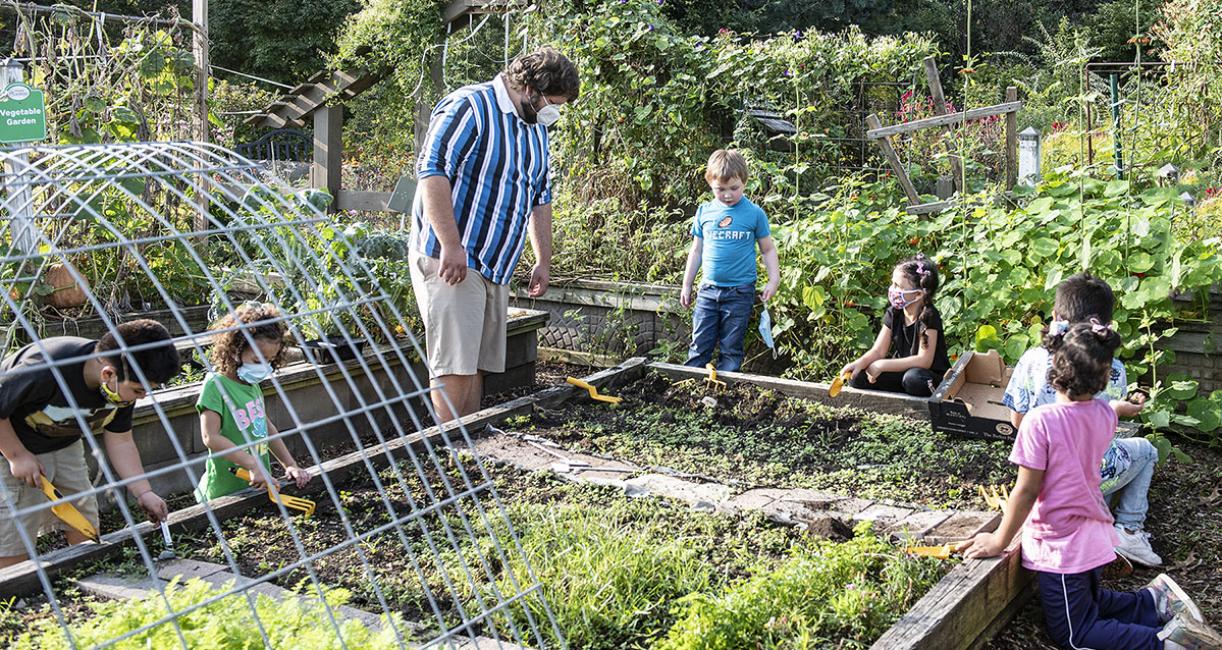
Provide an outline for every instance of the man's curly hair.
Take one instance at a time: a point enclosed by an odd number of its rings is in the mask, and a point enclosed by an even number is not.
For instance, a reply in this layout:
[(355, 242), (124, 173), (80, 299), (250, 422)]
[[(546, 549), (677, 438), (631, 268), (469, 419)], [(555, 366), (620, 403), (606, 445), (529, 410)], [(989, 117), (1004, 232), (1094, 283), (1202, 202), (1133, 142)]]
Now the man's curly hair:
[[(287, 330), (285, 323), (279, 319), (282, 314), (277, 307), (269, 304), (252, 304), (238, 307), (236, 311), (221, 318), (209, 328), (213, 330), (228, 330), (215, 333), (210, 353), (210, 359), (217, 372), (227, 375), (233, 375), (242, 364), (241, 357), (249, 346), (248, 333), (250, 339), (280, 343), (281, 347), (275, 357), (267, 360), (275, 368), (279, 368), (284, 361), (285, 347), (284, 343)], [(239, 324), (248, 325), (239, 329), (235, 329)]]
[(565, 96), (570, 103), (578, 98), (580, 91), (579, 75), (575, 64), (561, 53), (550, 47), (543, 47), (533, 52), (517, 57), (509, 64), (504, 73), (507, 83), (514, 88), (528, 87), (544, 95)]
[(1053, 354), (1048, 373), (1049, 384), (1059, 391), (1064, 392), (1072, 399), (1078, 400), (1091, 397), (1103, 391), (1108, 386), (1114, 353), (1121, 345), (1120, 336), (1109, 327), (1080, 323), (1073, 326), (1065, 333)]

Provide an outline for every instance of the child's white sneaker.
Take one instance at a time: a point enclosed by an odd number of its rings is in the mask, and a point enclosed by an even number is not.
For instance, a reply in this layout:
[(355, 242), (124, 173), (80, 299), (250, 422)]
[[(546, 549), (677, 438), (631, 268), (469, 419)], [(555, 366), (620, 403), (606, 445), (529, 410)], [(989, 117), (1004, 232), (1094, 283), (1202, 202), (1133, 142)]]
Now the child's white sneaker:
[(1149, 534), (1141, 530), (1130, 532), (1117, 523), (1114, 527), (1121, 542), (1115, 548), (1115, 552), (1124, 556), (1133, 562), (1149, 567), (1157, 567), (1162, 566), (1162, 559), (1153, 550), (1148, 540)]
[(1217, 650), (1222, 648), (1222, 637), (1204, 622), (1197, 621), (1181, 613), (1169, 621), (1158, 634), (1158, 638), (1163, 641), (1165, 650)]
[(1200, 610), (1192, 600), (1172, 578), (1165, 573), (1159, 575), (1144, 587), (1152, 592), (1157, 612), (1161, 623), (1167, 623), (1177, 615), (1181, 613), (1197, 621), (1204, 623), (1204, 618)]

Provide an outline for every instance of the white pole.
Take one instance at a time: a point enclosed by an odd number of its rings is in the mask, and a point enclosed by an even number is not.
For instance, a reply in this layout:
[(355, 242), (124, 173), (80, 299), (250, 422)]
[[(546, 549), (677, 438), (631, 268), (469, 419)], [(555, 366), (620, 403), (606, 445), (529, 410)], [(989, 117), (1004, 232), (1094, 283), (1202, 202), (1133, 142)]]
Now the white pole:
[[(192, 139), (199, 143), (208, 143), (210, 139), (208, 116), (208, 83), (210, 75), (208, 27), (208, 0), (192, 0), (192, 48), (196, 65), (195, 76), (195, 127)], [(201, 178), (200, 189), (195, 198), (197, 211), (194, 222), (194, 227), (197, 232), (207, 229), (208, 194), (207, 190), (210, 186), (205, 178)]]
[[(14, 248), (25, 254), (37, 254), (38, 229), (34, 220), (32, 207), (33, 203), (31, 187), (25, 183), (21, 183), (29, 166), (27, 154), (21, 154), (7, 159), (4, 165), (5, 184), (9, 185), (5, 198), (0, 208), (11, 221), (11, 236)], [(23, 65), (12, 59), (7, 59), (0, 67), (0, 89), (6, 88), (9, 84), (23, 82)]]

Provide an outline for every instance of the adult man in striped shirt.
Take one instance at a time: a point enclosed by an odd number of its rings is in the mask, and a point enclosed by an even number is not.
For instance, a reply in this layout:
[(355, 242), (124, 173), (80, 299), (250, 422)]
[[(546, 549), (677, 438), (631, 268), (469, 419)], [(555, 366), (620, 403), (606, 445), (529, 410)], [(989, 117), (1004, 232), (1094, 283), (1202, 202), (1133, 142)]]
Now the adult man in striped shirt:
[(508, 286), (528, 235), (536, 258), (528, 290), (531, 296), (540, 296), (547, 290), (552, 249), (552, 214), (547, 127), (560, 117), (558, 107), (577, 98), (579, 90), (578, 72), (571, 61), (550, 47), (517, 58), (491, 82), (465, 87), (446, 96), (433, 110), (427, 135), (419, 150), (416, 173), (419, 180), (413, 208), (411, 268), (413, 287), (426, 328), (426, 349), (433, 388), (443, 384), (453, 406), (453, 412), (436, 389), (431, 398), (442, 422), (477, 411), (482, 396), (483, 374), (504, 371)]

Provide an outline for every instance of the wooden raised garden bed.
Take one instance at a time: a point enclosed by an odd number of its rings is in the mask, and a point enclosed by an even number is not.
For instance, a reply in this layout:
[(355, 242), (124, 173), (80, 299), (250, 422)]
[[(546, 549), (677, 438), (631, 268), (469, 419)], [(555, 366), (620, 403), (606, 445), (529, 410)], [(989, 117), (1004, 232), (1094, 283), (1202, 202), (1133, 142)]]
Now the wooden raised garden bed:
[[(382, 346), (385, 363), (379, 361), (373, 348), (364, 349), (365, 363), (372, 372), (370, 377), (357, 359), (343, 364), (328, 363), (317, 366), (303, 360), (286, 366), (277, 373), (278, 382), (303, 423), (325, 422), (311, 429), (311, 440), (318, 445), (347, 441), (351, 436), (344, 419), (337, 416), (357, 408), (362, 397), (368, 402), (376, 401), (373, 386), (378, 384), (386, 394), (393, 392), (393, 381), (409, 390), (413, 390), (412, 374), (424, 381), (429, 374), (420, 361), (412, 363), (411, 374), (400, 365), (398, 356)], [(193, 458), (206, 455), (199, 429), (199, 418), (195, 408), (200, 385), (195, 383), (164, 390), (138, 402), (133, 419), (133, 433), (148, 472), (179, 463), (177, 453), (167, 437), (167, 430)], [(511, 309), (507, 330), (506, 372), (487, 376), (485, 391), (490, 394), (531, 386), (534, 381), (537, 358), (537, 331), (547, 323), (548, 315), (538, 311)], [(161, 494), (187, 493), (195, 487), (186, 471), (178, 470), (156, 476), (152, 481)], [(264, 388), (268, 413), (272, 420), (286, 429), (292, 421), (283, 400), (268, 381)], [(417, 399), (411, 403), (395, 405), (393, 410), (402, 421), (410, 423), (407, 410), (425, 413)], [(392, 431), (390, 409), (377, 409), (376, 425), (385, 431)], [(310, 457), (298, 436), (285, 440), (295, 456), (302, 459)], [(415, 352), (403, 341), (403, 355), (414, 360)], [(164, 424), (154, 405), (154, 400), (164, 413), (170, 427)], [(369, 426), (362, 416), (360, 427), (366, 430)], [(331, 392), (322, 384), (325, 377)], [(347, 371), (351, 381), (344, 378)]]
[[(707, 386), (700, 371), (635, 359), (587, 378), (604, 392), (627, 398), (615, 408), (590, 401), (585, 392), (569, 386), (552, 387), (463, 418), (512, 518), (571, 647), (699, 647), (709, 624), (733, 639), (751, 638), (763, 648), (815, 629), (813, 620), (827, 618), (816, 631), (851, 647), (904, 648), (966, 648), (977, 642), (1023, 592), (1024, 581), (1013, 552), (1000, 559), (959, 563), (905, 557), (892, 539), (941, 543), (996, 526), (998, 513), (983, 511), (973, 495), (975, 484), (999, 482), (1006, 473), (1004, 442), (965, 441), (948, 455), (948, 440), (906, 417), (926, 417), (924, 401), (845, 390), (837, 400), (827, 399), (826, 386), (726, 372), (727, 387)], [(274, 573), (284, 541), (264, 495), (246, 491), (212, 502), (247, 576)], [(370, 488), (366, 462), (381, 473), (408, 447), (420, 448), (440, 435), (435, 427), (327, 461), (310, 471), (323, 474), (345, 494), (343, 507), (359, 531), (377, 515), (379, 494)], [(200, 506), (174, 511), (170, 522), (188, 559), (216, 562), (215, 537)], [(132, 534), (127, 529), (105, 535), (102, 544), (59, 550), (44, 556), (51, 576), (88, 561), (113, 556)], [(357, 607), (370, 603), (356, 572), (331, 560), (322, 579), (354, 590)], [(0, 570), (0, 591), (33, 590), (40, 584), (31, 567)], [(794, 608), (793, 616), (767, 616), (736, 608), (755, 597)], [(392, 547), (374, 559), (387, 580), (411, 576)], [(324, 493), (310, 528), (320, 535), (335, 525), (335, 507)], [(399, 583), (394, 607), (414, 621), (421, 612), (410, 585)], [(850, 583), (830, 582), (824, 566), (843, 566)], [(575, 556), (599, 558), (592, 548), (616, 561), (582, 563)], [(833, 608), (843, 617), (804, 610), (814, 604)], [(287, 587), (301, 575), (288, 573), (275, 578)], [(586, 553), (556, 553), (570, 542)], [(136, 528), (146, 539), (156, 531), (143, 523)], [(935, 455), (947, 461), (931, 467)]]

